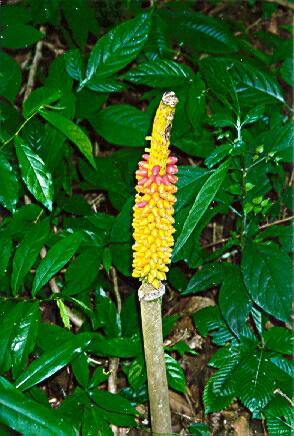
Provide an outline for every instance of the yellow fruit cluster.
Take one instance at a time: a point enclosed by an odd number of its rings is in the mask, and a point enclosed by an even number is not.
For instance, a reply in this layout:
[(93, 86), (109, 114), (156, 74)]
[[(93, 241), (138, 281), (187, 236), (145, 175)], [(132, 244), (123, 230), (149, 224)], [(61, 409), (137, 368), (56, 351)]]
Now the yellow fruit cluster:
[(151, 148), (144, 151), (148, 152), (143, 155), (143, 160), (139, 162), (139, 169), (135, 172), (138, 183), (136, 188), (137, 192), (135, 200), (133, 223), (135, 244), (133, 246), (134, 253), (133, 258), (133, 276), (138, 277), (141, 281), (150, 283), (155, 288), (159, 288), (161, 281), (166, 279), (166, 274), (171, 258), (173, 242), (174, 222), (173, 214), (174, 210), (173, 205), (176, 200), (174, 193), (178, 190), (175, 185), (177, 179), (176, 174), (178, 170), (176, 164), (178, 159), (169, 155), (169, 142), (171, 126), (177, 102), (178, 101), (174, 93), (170, 92), (164, 95), (155, 116), (151, 138)]

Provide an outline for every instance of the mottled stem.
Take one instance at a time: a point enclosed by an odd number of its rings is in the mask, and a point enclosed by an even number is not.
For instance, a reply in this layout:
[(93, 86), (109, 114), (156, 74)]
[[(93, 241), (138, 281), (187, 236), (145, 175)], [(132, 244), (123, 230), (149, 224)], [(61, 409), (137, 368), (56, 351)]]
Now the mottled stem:
[(141, 310), (142, 327), (144, 343), (145, 358), (147, 373), (149, 400), (151, 420), (152, 433), (169, 435), (172, 431), (171, 426), (171, 418), (167, 380), (163, 345), (162, 324), (161, 304), (162, 300), (161, 296), (155, 296), (160, 291), (157, 289), (153, 289), (155, 299), (149, 300), (151, 284), (143, 284), (138, 291), (141, 296), (140, 304)]

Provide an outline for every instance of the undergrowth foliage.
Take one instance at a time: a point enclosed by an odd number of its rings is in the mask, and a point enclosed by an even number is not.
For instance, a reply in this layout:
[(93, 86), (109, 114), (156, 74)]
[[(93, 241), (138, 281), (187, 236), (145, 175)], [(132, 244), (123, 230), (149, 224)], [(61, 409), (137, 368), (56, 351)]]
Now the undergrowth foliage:
[[(23, 434), (72, 435), (113, 434), (109, 424), (125, 427), (147, 427), (135, 406), (147, 401), (146, 375), (136, 300), (137, 281), (131, 277), (131, 222), (137, 164), (142, 154), (155, 112), (164, 91), (173, 90), (179, 99), (171, 136), (171, 146), (179, 161), (177, 201), (175, 205), (175, 246), (167, 282), (178, 300), (197, 294), (210, 297), (214, 303), (192, 314), (196, 330), (204, 338), (209, 337), (215, 351), (208, 364), (214, 369), (203, 391), (203, 407), (207, 415), (229, 407), (236, 400), (252, 413), (252, 419), (261, 419), (270, 435), (290, 435), (293, 418), (291, 405), (293, 364), (289, 357), (293, 350), (292, 334), (290, 330), (291, 290), (291, 224), (292, 198), (290, 169), (293, 129), (287, 92), (293, 83), (290, 27), (283, 23), (276, 33), (249, 30), (241, 20), (221, 20), (194, 10), (190, 2), (160, 2), (151, 9), (143, 2), (93, 2), (74, 0), (39, 1), (27, 0), (14, 5), (1, 6), (0, 157), (1, 248), (0, 267), (0, 433), (7, 434), (10, 428)], [(170, 389), (186, 393), (186, 379), (180, 363), (183, 353), (198, 354), (182, 340), (166, 350), (167, 375)], [(120, 357), (118, 384), (119, 393), (108, 392), (108, 361)], [(163, 317), (164, 337), (170, 334), (181, 313)], [(190, 434), (209, 435), (207, 426), (198, 422), (189, 426)], [(223, 229), (220, 239), (211, 239), (211, 223)], [(277, 7), (271, 4), (263, 8), (262, 20), (270, 17)], [(254, 8), (254, 1), (247, 1), (243, 8)]]

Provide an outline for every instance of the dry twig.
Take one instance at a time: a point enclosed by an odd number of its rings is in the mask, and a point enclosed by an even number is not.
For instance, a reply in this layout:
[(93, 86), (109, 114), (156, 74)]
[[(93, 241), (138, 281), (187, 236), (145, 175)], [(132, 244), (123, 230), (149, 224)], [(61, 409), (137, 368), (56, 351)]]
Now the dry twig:
[[(43, 40), (40, 40), (36, 45), (36, 49), (32, 62), (29, 73), (25, 92), (23, 101), (24, 100), (25, 101), (31, 93), (34, 87), (36, 74), (39, 63), (42, 57), (42, 54)], [(45, 27), (41, 25), (40, 30), (40, 31), (45, 34)]]
[[(108, 379), (108, 391), (112, 393), (117, 393), (117, 373), (119, 366), (119, 358), (115, 357), (113, 357), (109, 359), (109, 372), (112, 372), (111, 373)], [(117, 274), (115, 268), (112, 266), (110, 270), (112, 278), (117, 308), (118, 313), (120, 314), (122, 306), (120, 294), (118, 284)], [(117, 426), (113, 425), (111, 427), (113, 432), (115, 436), (119, 434), (119, 431)]]

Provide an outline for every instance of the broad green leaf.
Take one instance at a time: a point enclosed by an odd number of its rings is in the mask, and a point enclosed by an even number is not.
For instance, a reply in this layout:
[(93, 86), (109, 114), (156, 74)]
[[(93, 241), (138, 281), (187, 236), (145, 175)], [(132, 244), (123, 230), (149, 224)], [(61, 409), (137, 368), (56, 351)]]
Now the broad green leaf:
[(291, 355), (293, 351), (294, 339), (292, 331), (283, 327), (278, 327), (274, 326), (264, 332), (263, 336), (264, 342), (264, 347), (274, 351), (282, 353)]
[(17, 22), (18, 23), (10, 23), (6, 25), (1, 27), (0, 47), (6, 47), (4, 48), (14, 49), (25, 48), (35, 43), (44, 37), (44, 34), (40, 32), (31, 26)]
[(221, 120), (221, 126), (227, 125), (229, 126), (234, 125), (231, 114), (232, 109), (238, 117), (240, 110), (236, 86), (229, 71), (228, 64), (221, 59), (214, 57), (206, 57), (200, 62), (200, 67), (202, 75), (211, 90), (219, 100), (226, 111), (223, 110), (221, 114), (218, 114), (212, 118), (212, 123), (220, 124)]
[(225, 158), (229, 156), (230, 150), (232, 149), (232, 145), (230, 144), (223, 144), (219, 146), (205, 159), (205, 163), (209, 169), (210, 169), (221, 161)]
[(40, 113), (44, 119), (50, 123), (78, 147), (81, 152), (87, 159), (91, 163), (94, 168), (95, 164), (93, 156), (92, 147), (91, 143), (88, 137), (80, 127), (75, 124), (70, 120), (57, 113), (43, 110)]
[(221, 263), (217, 263), (209, 264), (203, 266), (190, 280), (187, 287), (181, 295), (187, 295), (192, 294), (203, 291), (212, 287), (220, 284), (224, 279), (227, 270), (229, 266), (225, 263)]
[(240, 353), (238, 349), (236, 353), (231, 353), (230, 358), (213, 376), (212, 389), (214, 394), (222, 396), (226, 396), (235, 395), (236, 391), (236, 382), (234, 378), (234, 372), (239, 364), (240, 358)]
[(119, 104), (110, 106), (96, 114), (89, 120), (96, 131), (96, 132), (109, 142), (116, 145), (120, 145), (136, 147), (143, 147), (145, 144), (145, 138), (148, 133), (148, 130), (150, 122), (149, 116), (145, 113), (134, 107), (126, 104)]
[(5, 232), (0, 233), (0, 244), (1, 248), (0, 267), (0, 277), (6, 273), (6, 271), (12, 251), (13, 246), (12, 241), (8, 233), (8, 232), (3, 231)]
[(19, 66), (15, 60), (4, 52), (0, 50), (0, 62), (1, 66), (0, 81), (0, 95), (10, 101), (14, 101), (15, 98), (19, 91), (21, 83), (21, 70)]
[(61, 91), (57, 89), (52, 89), (45, 87), (40, 87), (32, 92), (29, 96), (24, 102), (23, 107), (23, 114), (26, 119), (35, 112), (39, 111), (39, 109), (46, 105), (48, 105), (60, 99), (62, 95)]
[(293, 424), (294, 420), (294, 414), (293, 407), (289, 401), (281, 395), (277, 393), (275, 398), (273, 398), (264, 410), (264, 414), (266, 419), (266, 427), (268, 431), (270, 436), (293, 436), (294, 426)]
[(110, 298), (105, 295), (96, 295), (95, 301), (96, 299), (95, 312), (98, 326), (103, 326), (106, 337), (110, 338), (114, 337), (121, 336), (121, 323), (120, 316), (113, 302)]
[(178, 192), (177, 195), (177, 201), (175, 204), (175, 212), (179, 211), (183, 207), (193, 198), (200, 189), (204, 182), (208, 176), (208, 172), (204, 168), (188, 166), (180, 166), (178, 174), (177, 174), (179, 179), (177, 183)]
[(15, 175), (12, 167), (9, 162), (4, 156), (3, 154), (0, 154), (0, 203), (5, 207), (13, 213), (18, 200), (18, 191), (19, 191), (17, 179)]
[(192, 70), (188, 66), (169, 60), (161, 60), (160, 62), (156, 61), (152, 62), (152, 61), (140, 64), (137, 68), (131, 70), (122, 76), (125, 79), (133, 83), (147, 85), (152, 87), (165, 88), (175, 86), (179, 86), (192, 81), (194, 74)]
[(235, 378), (237, 382), (237, 393), (244, 406), (248, 408), (251, 412), (260, 410), (267, 405), (272, 395), (275, 388), (275, 383), (273, 373), (273, 364), (270, 362), (269, 357), (263, 349), (259, 350), (256, 350), (254, 354), (250, 353), (244, 357), (235, 373)]
[(134, 390), (138, 390), (139, 389), (146, 383), (147, 377), (146, 369), (145, 365), (145, 361), (143, 356), (138, 356), (137, 358), (133, 360), (133, 361), (128, 369), (128, 373), (127, 374), (129, 383)]
[(198, 311), (193, 315), (193, 319), (196, 327), (202, 336), (207, 336), (209, 333), (212, 337), (213, 343), (220, 345), (224, 345), (236, 339), (226, 325), (223, 319), (217, 306), (210, 306), (202, 309)]
[(291, 57), (289, 58), (287, 58), (282, 64), (280, 68), (280, 73), (282, 78), (289, 86), (293, 86), (294, 85), (293, 72), (293, 62)]
[(25, 205), (17, 209), (6, 228), (7, 232), (14, 240), (19, 241), (23, 238), (25, 233), (30, 230), (32, 224), (37, 220), (39, 216), (43, 209), (38, 205), (33, 203), (31, 204)]
[(59, 345), (59, 346), (48, 352), (43, 353), (41, 357), (33, 361), (30, 365), (21, 375), (16, 381), (16, 387), (23, 391), (39, 383), (48, 378), (70, 363), (75, 358), (90, 344), (90, 338), (88, 334), (80, 334), (73, 337), (69, 340)]
[(88, 81), (94, 77), (103, 79), (110, 76), (113, 73), (120, 70), (136, 58), (147, 40), (151, 25), (151, 18), (150, 13), (144, 13), (131, 20), (127, 21), (117, 26), (105, 35), (100, 38), (94, 47), (90, 55), (87, 67), (85, 78), (81, 85), (85, 85)]
[(242, 125), (244, 125), (254, 123), (261, 119), (262, 119), (264, 113), (265, 107), (264, 103), (260, 105), (258, 105), (252, 109), (247, 113), (243, 122), (242, 121)]
[(118, 394), (114, 394), (103, 390), (97, 390), (88, 392), (90, 395), (99, 406), (100, 407), (111, 412), (133, 415), (134, 416), (138, 414), (137, 410), (130, 404), (130, 402)]
[(45, 407), (30, 399), (18, 390), (4, 378), (0, 376), (0, 421), (12, 429), (22, 434), (25, 434), (45, 436), (49, 434), (57, 436), (73, 436), (77, 434), (68, 420), (60, 416), (59, 413), (49, 407)]
[(12, 373), (14, 378), (18, 377), (26, 367), (28, 355), (34, 348), (40, 320), (39, 302), (31, 303), (27, 302), (18, 304), (22, 304), (22, 310), (17, 321), (17, 324), (14, 329), (14, 332), (10, 347), (11, 351), (12, 365)]
[(219, 299), (219, 307), (226, 322), (237, 337), (241, 336), (246, 324), (252, 304), (244, 284), (240, 269), (236, 266), (226, 272), (223, 284), (220, 290)]
[(14, 336), (13, 334), (18, 321), (21, 317), (24, 302), (20, 302), (10, 309), (4, 318), (1, 324), (0, 347), (0, 373), (4, 373), (9, 370), (11, 365), (10, 344)]
[[(98, 24), (96, 20), (96, 15), (94, 9), (95, 5), (91, 2), (86, 1), (82, 0), (72, 0), (63, 2), (62, 6), (65, 17), (71, 30), (74, 41), (80, 46), (84, 48), (87, 42), (89, 31), (95, 35), (99, 35), (99, 28)], [(60, 9), (60, 4), (57, 0), (57, 8)]]
[(87, 83), (87, 88), (88, 88), (93, 91), (98, 92), (105, 93), (116, 92), (120, 92), (126, 89), (126, 84), (122, 83), (115, 79), (110, 78), (108, 79), (103, 79), (105, 80), (98, 79), (98, 81), (95, 77), (88, 82)]
[(13, 261), (13, 268), (11, 280), (12, 291), (14, 296), (17, 295), (19, 289), (22, 283), (25, 276), (32, 266), (36, 260), (40, 253), (40, 251), (46, 240), (48, 236), (49, 232), (49, 220), (44, 220), (37, 224), (32, 224), (31, 228), (25, 236), (23, 240), (16, 250), (15, 255)]
[[(83, 291), (92, 285), (98, 273), (102, 255), (101, 249), (97, 248), (90, 248), (85, 251), (81, 254), (71, 263), (67, 269), (65, 276), (66, 281), (63, 293), (66, 296), (78, 294), (79, 292)], [(87, 271), (87, 274), (84, 272)]]
[(81, 53), (81, 51), (77, 49), (73, 49), (66, 52), (65, 56), (66, 70), (70, 77), (71, 77), (76, 80), (81, 81), (82, 81), (83, 73), (83, 61)]
[(169, 18), (170, 26), (173, 30), (175, 36), (179, 42), (183, 43), (197, 52), (202, 51), (206, 53), (226, 53), (235, 52), (237, 49), (236, 40), (225, 25), (221, 21), (203, 14), (190, 11), (187, 8), (182, 10), (176, 10), (163, 14)]
[(264, 132), (257, 136), (254, 140), (254, 145), (264, 145), (266, 152), (282, 152), (288, 148), (292, 147), (294, 139), (294, 128), (293, 121), (289, 121), (284, 125), (280, 127), (280, 126)]
[(234, 399), (236, 395), (233, 393), (234, 394), (223, 395), (215, 394), (212, 389), (213, 385), (214, 382), (217, 376), (217, 373), (210, 377), (210, 378), (208, 382), (205, 387), (203, 395), (203, 400), (206, 414), (216, 412), (222, 410), (226, 408), (231, 404)]
[(269, 245), (265, 245), (249, 242), (245, 246), (242, 259), (242, 269), (244, 282), (250, 295), (254, 302), (264, 310), (282, 321), (288, 321), (291, 313), (291, 302), (289, 297), (292, 291), (292, 279), (290, 258), (274, 244)]
[(66, 264), (75, 253), (79, 246), (81, 241), (81, 235), (78, 233), (76, 233), (66, 237), (55, 244), (47, 253), (46, 257), (42, 259), (36, 271), (32, 291), (32, 295), (35, 296), (44, 285)]
[(165, 358), (167, 377), (168, 384), (171, 388), (183, 393), (187, 392), (186, 391), (186, 382), (184, 372), (177, 360), (167, 354), (165, 354)]
[(123, 413), (119, 413), (113, 412), (97, 406), (96, 408), (96, 412), (100, 417), (109, 423), (113, 424), (120, 427), (126, 427), (128, 428), (133, 427), (137, 427), (137, 424), (135, 419), (133, 415)]
[(230, 163), (231, 162), (227, 161), (219, 167), (207, 180), (202, 187), (199, 192), (184, 224), (182, 231), (177, 239), (173, 254), (175, 256), (178, 251), (182, 248), (195, 228), (197, 224), (213, 200), (221, 185), (226, 175)]
[(22, 177), (23, 180), (27, 188), (35, 198), (51, 211), (52, 210), (53, 192), (53, 187), (52, 176), (48, 171), (44, 162), (39, 155), (38, 155), (27, 145), (23, 139), (16, 135), (15, 140), (15, 146)]
[(210, 436), (210, 433), (208, 425), (204, 423), (198, 422), (191, 424), (188, 429), (190, 435), (191, 434), (193, 436)]
[(84, 409), (82, 420), (82, 434), (89, 436), (97, 436), (97, 434), (108, 436), (113, 436), (113, 433), (109, 425), (103, 418), (99, 412), (97, 412), (98, 407), (93, 404), (88, 404)]
[[(88, 361), (87, 354), (85, 353), (81, 353), (77, 358), (72, 361), (71, 365), (73, 373), (78, 382), (82, 387), (87, 388), (89, 381), (89, 374)], [(57, 301), (61, 301), (63, 300), (59, 300)]]
[(92, 341), (90, 347), (90, 351), (97, 355), (106, 356), (111, 356), (127, 358), (131, 357), (135, 357), (142, 354), (142, 344), (140, 339), (136, 334), (132, 337), (121, 337), (106, 339), (102, 336), (98, 334), (93, 334)]
[(233, 61), (230, 70), (233, 80), (252, 89), (257, 90), (270, 96), (278, 100), (283, 103), (285, 102), (282, 91), (279, 84), (277, 80), (271, 76), (266, 72), (251, 65), (245, 62)]

